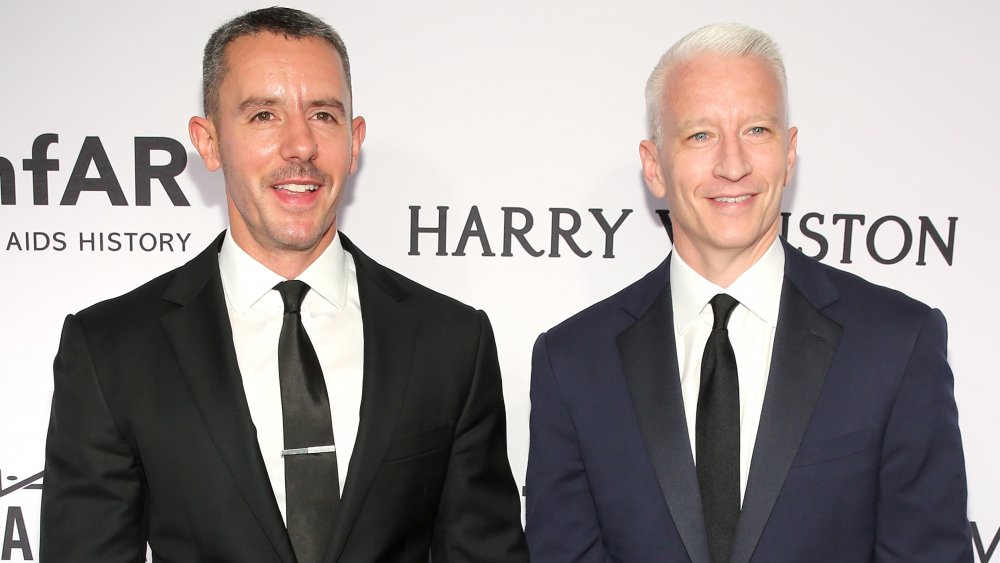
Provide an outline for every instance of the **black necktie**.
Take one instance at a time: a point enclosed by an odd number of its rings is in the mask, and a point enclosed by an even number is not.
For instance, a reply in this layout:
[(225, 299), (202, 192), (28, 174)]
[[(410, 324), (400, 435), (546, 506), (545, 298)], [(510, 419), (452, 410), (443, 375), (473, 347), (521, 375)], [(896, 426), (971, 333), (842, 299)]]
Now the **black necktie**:
[(299, 563), (319, 562), (332, 531), (332, 524), (339, 500), (339, 481), (329, 400), (321, 367), (315, 351), (301, 321), (300, 306), (310, 287), (300, 280), (284, 281), (275, 286), (284, 301), (284, 314), (278, 346), (279, 373), (283, 424), (287, 529)]
[(729, 557), (740, 509), (740, 487), (739, 480), (740, 458), (740, 418), (739, 385), (735, 355), (728, 336), (727, 323), (738, 302), (728, 295), (718, 294), (711, 300), (714, 316), (713, 328), (705, 347), (702, 363), (700, 388), (696, 419), (696, 440), (697, 472), (712, 563), (727, 563)]

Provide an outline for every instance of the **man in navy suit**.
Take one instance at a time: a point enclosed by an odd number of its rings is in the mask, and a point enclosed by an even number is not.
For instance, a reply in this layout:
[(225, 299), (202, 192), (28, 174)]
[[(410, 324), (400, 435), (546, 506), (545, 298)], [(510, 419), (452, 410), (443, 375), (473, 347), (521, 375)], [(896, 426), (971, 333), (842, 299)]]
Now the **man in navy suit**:
[(653, 195), (666, 198), (671, 212), (674, 248), (670, 256), (644, 278), (541, 335), (534, 348), (531, 388), (531, 439), (526, 483), (527, 537), (533, 563), (583, 561), (730, 563), (972, 562), (965, 470), (951, 371), (946, 360), (946, 325), (941, 313), (902, 294), (810, 260), (778, 238), (780, 201), (795, 166), (797, 129), (788, 126), (784, 66), (776, 45), (766, 34), (736, 23), (697, 29), (669, 49), (651, 74), (646, 92), (651, 138), (639, 144), (644, 177)]

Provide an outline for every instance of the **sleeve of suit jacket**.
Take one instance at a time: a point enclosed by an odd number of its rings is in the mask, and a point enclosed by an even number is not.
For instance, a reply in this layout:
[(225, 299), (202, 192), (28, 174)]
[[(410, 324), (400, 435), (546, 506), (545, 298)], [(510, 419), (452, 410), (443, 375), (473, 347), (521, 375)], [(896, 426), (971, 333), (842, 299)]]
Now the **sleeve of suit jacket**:
[(506, 422), (499, 365), (493, 332), (487, 317), (480, 311), (480, 331), (472, 381), (464, 408), (457, 423), (452, 450), (434, 529), (432, 555), (434, 563), (481, 562), (527, 562), (527, 556), (520, 521), (520, 504), (508, 461), (506, 445)]
[(533, 352), (530, 393), (531, 403), (529, 461), (526, 480), (529, 486), (526, 497), (526, 532), (532, 562), (603, 562), (605, 557), (600, 528), (578, 443), (573, 421), (565, 405), (559, 384), (551, 367), (545, 334), (537, 339)]
[(125, 439), (107, 407), (99, 375), (95, 370), (86, 337), (75, 316), (66, 317), (59, 348), (54, 364), (54, 389), (46, 449), (46, 459), (41, 511), (40, 561), (51, 563), (94, 563), (141, 562), (145, 556), (141, 467), (132, 447)]
[(878, 562), (972, 563), (973, 555), (966, 510), (967, 486), (957, 409), (953, 389), (953, 376), (947, 362), (946, 323), (939, 310), (931, 310), (914, 345), (885, 429), (879, 480), (876, 556)]

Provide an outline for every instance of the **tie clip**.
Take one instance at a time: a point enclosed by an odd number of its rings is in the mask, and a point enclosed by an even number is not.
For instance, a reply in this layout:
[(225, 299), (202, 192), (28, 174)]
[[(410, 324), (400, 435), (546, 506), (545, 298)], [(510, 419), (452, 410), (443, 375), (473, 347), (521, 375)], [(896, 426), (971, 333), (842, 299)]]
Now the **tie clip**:
[(320, 446), (288, 449), (281, 450), (281, 456), (283, 457), (297, 455), (319, 454), (332, 452), (336, 451), (336, 445), (329, 445), (327, 446)]

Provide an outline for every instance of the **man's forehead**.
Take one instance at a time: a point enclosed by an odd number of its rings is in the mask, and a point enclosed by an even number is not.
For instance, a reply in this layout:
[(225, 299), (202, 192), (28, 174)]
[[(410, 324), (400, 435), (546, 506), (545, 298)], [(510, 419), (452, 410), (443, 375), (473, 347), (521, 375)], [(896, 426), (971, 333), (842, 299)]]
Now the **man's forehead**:
[[(352, 97), (341, 57), (334, 47), (325, 39), (311, 36), (299, 38), (268, 32), (261, 32), (236, 38), (226, 46), (222, 75), (218, 81), (216, 117), (225, 118), (220, 121), (213, 119), (220, 134), (227, 119), (242, 115), (248, 111), (266, 107), (288, 107), (321, 108), (341, 114), (348, 119), (353, 117)], [(325, 70), (331, 62), (335, 65), (333, 74)], [(279, 62), (282, 58), (293, 62), (286, 67)], [(313, 54), (299, 57), (298, 52), (308, 52)], [(326, 59), (327, 52), (334, 58)]]
[(671, 68), (667, 76), (668, 82), (676, 87), (677, 83), (712, 80), (720, 81), (730, 78), (747, 78), (750, 73), (763, 87), (771, 83), (776, 86), (780, 83), (777, 75), (777, 71), (771, 63), (761, 56), (753, 55), (727, 55), (708, 52), (695, 54), (691, 57), (677, 63)]
[[(234, 95), (241, 100), (248, 96), (263, 96), (267, 94), (259, 89), (269, 83), (280, 86), (288, 76), (309, 85), (313, 95), (319, 98), (335, 97), (342, 100), (345, 105), (351, 104), (343, 61), (334, 47), (325, 39), (317, 37), (289, 37), (278, 33), (260, 32), (256, 34), (241, 36), (226, 46), (224, 72), (219, 93), (230, 100)], [(333, 90), (322, 85), (337, 84)]]
[(223, 54), (226, 65), (238, 64), (243, 58), (253, 55), (274, 53), (276, 49), (282, 53), (288, 55), (298, 52), (315, 52), (318, 48), (327, 51), (337, 62), (343, 73), (343, 62), (339, 53), (330, 42), (320, 37), (312, 36), (297, 37), (265, 30), (250, 34), (242, 35), (234, 39), (226, 45)]
[(758, 117), (770, 116), (780, 120), (784, 112), (784, 94), (775, 68), (770, 62), (760, 56), (731, 56), (706, 53), (695, 55), (689, 59), (677, 63), (668, 73), (664, 90), (664, 110), (670, 114), (681, 108), (690, 109), (694, 106), (709, 106), (717, 104), (742, 108)]

